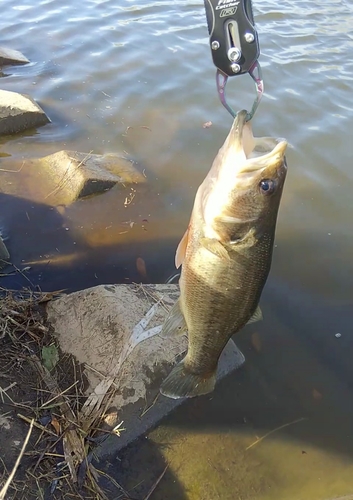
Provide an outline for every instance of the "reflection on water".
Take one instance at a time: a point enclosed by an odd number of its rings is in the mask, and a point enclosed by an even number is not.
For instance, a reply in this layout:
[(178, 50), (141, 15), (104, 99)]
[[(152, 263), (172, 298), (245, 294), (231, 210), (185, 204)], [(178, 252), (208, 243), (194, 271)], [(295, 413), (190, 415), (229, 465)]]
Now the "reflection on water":
[[(266, 93), (253, 123), (256, 135), (284, 136), (292, 145), (288, 152), (289, 169), (280, 211), (273, 266), (263, 297), (264, 322), (241, 332), (236, 339), (247, 360), (245, 367), (222, 382), (213, 395), (188, 402), (151, 435), (127, 450), (121, 462), (111, 461), (114, 470), (131, 489), (142, 480), (146, 481), (133, 491), (143, 497), (151, 481), (161, 473), (165, 458), (171, 466), (153, 496), (157, 499), (327, 500), (352, 495), (353, 437), (351, 314), (352, 310), (353, 184), (351, 125), (353, 116), (351, 84), (353, 79), (353, 5), (350, 0), (266, 1), (253, 2), (260, 38)], [(102, 283), (139, 281), (147, 277), (153, 282), (165, 281), (174, 271), (174, 250), (188, 222), (195, 192), (228, 132), (232, 120), (219, 103), (215, 88), (215, 73), (207, 41), (207, 29), (203, 2), (191, 0), (137, 2), (132, 0), (67, 2), (52, 0), (16, 2), (9, 0), (0, 19), (1, 44), (22, 51), (31, 61), (30, 65), (5, 68), (0, 78), (1, 88), (33, 95), (53, 121), (37, 131), (0, 139), (0, 227), (17, 268), (32, 267), (26, 273), (2, 278), (1, 286), (39, 285), (44, 289), (77, 289)], [(149, 188), (138, 188), (134, 201), (126, 208), (118, 189), (68, 207), (53, 207), (25, 186), (26, 171), (15, 172), (25, 159), (46, 155), (62, 149), (130, 155), (146, 173)], [(228, 98), (233, 107), (249, 107), (255, 95), (249, 76), (229, 81)], [(260, 436), (300, 418), (307, 419), (272, 433), (251, 449), (245, 449)], [(201, 127), (207, 121), (213, 122), (210, 128)]]

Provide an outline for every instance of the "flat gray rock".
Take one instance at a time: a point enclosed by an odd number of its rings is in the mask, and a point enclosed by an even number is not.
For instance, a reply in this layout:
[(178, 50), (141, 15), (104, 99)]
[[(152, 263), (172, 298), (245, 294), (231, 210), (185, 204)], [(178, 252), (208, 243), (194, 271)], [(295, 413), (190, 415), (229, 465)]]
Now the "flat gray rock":
[[(187, 337), (180, 335), (165, 338), (160, 335), (161, 328), (167, 313), (179, 296), (179, 285), (102, 285), (64, 296), (47, 304), (48, 320), (53, 328), (62, 352), (73, 355), (82, 366), (89, 383), (88, 396), (81, 413), (87, 419), (102, 405), (105, 395), (115, 386), (114, 395), (109, 404), (118, 408), (119, 419), (124, 421), (124, 430), (119, 438), (112, 436), (104, 445), (102, 453), (120, 449), (145, 432), (185, 400), (173, 400), (160, 395), (159, 390), (161, 383), (173, 367), (185, 354), (187, 347)], [(244, 357), (231, 339), (223, 353), (219, 365), (218, 378), (223, 377), (244, 363)]]
[(0, 67), (7, 65), (19, 65), (28, 64), (30, 61), (20, 52), (16, 50), (3, 47), (0, 47)]
[[(186, 401), (186, 399), (180, 399), (176, 400), (160, 395), (159, 391), (159, 387), (164, 377), (159, 377), (148, 389), (146, 399), (121, 407), (118, 412), (119, 416), (119, 421), (124, 421), (122, 426), (125, 430), (121, 433), (119, 437), (114, 436), (110, 436), (99, 448), (95, 449), (95, 456), (100, 457), (109, 456), (117, 452), (125, 447), (145, 433), (157, 425), (160, 420)], [(217, 379), (219, 381), (233, 371), (242, 366), (245, 361), (244, 355), (237, 347), (231, 338), (223, 351), (219, 361)], [(206, 395), (205, 397), (211, 397), (211, 395)], [(217, 392), (217, 385), (215, 389)]]
[(42, 109), (30, 96), (9, 91), (0, 90), (0, 135), (5, 135), (18, 133), (29, 129), (42, 126), (50, 122), (44, 111)]

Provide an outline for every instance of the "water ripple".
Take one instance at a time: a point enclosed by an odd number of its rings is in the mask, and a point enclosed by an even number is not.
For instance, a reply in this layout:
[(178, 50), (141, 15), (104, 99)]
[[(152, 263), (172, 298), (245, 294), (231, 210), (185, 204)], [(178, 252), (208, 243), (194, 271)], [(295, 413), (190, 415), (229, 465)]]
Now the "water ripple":
[[(203, 0), (146, 1), (134, 0), (84, 0), (79, 3), (66, 0), (27, 0), (20, 5), (16, 0), (9, 0), (0, 19), (1, 45), (21, 50), (32, 62), (26, 66), (5, 68), (1, 83), (2, 88), (30, 94), (42, 105), (52, 119), (52, 124), (39, 130), (35, 136), (22, 137), (6, 142), (6, 153), (16, 156), (46, 154), (62, 147), (102, 153), (127, 150), (131, 155), (141, 159), (159, 181), (165, 201), (179, 199), (180, 220), (187, 219), (195, 188), (210, 165), (230, 126), (231, 119), (220, 104), (216, 93), (215, 72), (210, 53)], [(351, 0), (284, 0), (280, 3), (270, 0), (253, 2), (261, 46), (261, 60), (265, 82), (265, 94), (254, 123), (255, 133), (287, 137), (293, 146), (288, 155), (293, 166), (289, 178), (289, 196), (283, 201), (293, 208), (285, 213), (289, 224), (302, 216), (302, 210), (295, 202), (302, 197), (303, 184), (320, 190), (315, 202), (308, 197), (302, 205), (307, 212), (306, 224), (324, 226), (325, 222), (316, 216), (316, 206), (331, 203), (343, 191), (332, 187), (333, 171), (337, 184), (344, 185), (351, 176), (350, 159), (353, 153), (349, 124), (353, 121), (352, 90), (353, 6)], [(228, 99), (235, 108), (249, 107), (254, 97), (253, 84), (250, 77), (229, 79)], [(151, 133), (134, 133), (140, 125), (149, 126)], [(212, 129), (202, 129), (202, 123), (212, 121)]]

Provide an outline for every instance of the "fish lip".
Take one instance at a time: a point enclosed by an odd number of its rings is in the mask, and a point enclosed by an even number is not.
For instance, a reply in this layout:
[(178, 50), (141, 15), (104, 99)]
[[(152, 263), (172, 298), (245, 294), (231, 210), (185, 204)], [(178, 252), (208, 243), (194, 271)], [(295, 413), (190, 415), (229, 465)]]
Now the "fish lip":
[(235, 118), (233, 122), (233, 127), (238, 128), (240, 128), (240, 133), (242, 130), (242, 129), (247, 122), (247, 117), (248, 113), (245, 109), (241, 110), (237, 113)]
[(237, 142), (242, 140), (244, 127), (247, 123), (246, 120), (248, 113), (246, 110), (242, 110), (237, 113), (232, 125), (231, 130), (229, 135), (232, 137), (232, 142), (233, 140)]
[(246, 120), (248, 114), (246, 110), (240, 110), (237, 114), (234, 120), (230, 135), (231, 135), (233, 144), (244, 153), (243, 160), (238, 169), (238, 174), (255, 172), (270, 168), (271, 170), (279, 168), (282, 164), (286, 168), (285, 156), (286, 150), (288, 146), (288, 142), (282, 138), (278, 139), (270, 137), (254, 137), (253, 135), (251, 122)]
[[(280, 165), (285, 163), (285, 155), (288, 144), (287, 140), (280, 140), (273, 138), (273, 149), (264, 154), (257, 156), (253, 158), (247, 158), (247, 165), (250, 167), (257, 164), (257, 169), (272, 167), (279, 167)], [(257, 146), (262, 142), (260, 137), (259, 139), (255, 141), (255, 147), (252, 153), (258, 151)]]
[(287, 171), (287, 164), (285, 156), (287, 145), (287, 141), (280, 140), (280, 142), (276, 143), (273, 149), (266, 154), (247, 159), (246, 160), (238, 171), (236, 184), (238, 189), (247, 189), (254, 182), (257, 177), (266, 178), (274, 178), (281, 179), (286, 177)]

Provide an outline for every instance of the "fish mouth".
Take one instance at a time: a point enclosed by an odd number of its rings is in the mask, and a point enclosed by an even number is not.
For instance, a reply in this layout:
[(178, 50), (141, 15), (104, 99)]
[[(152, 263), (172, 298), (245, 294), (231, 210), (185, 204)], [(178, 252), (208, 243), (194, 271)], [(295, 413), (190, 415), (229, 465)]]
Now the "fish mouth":
[(247, 110), (242, 110), (237, 114), (228, 137), (228, 147), (237, 157), (237, 174), (249, 174), (266, 170), (268, 174), (273, 174), (281, 168), (286, 168), (285, 155), (288, 144), (287, 141), (270, 137), (253, 137), (251, 121), (246, 121), (247, 115)]

